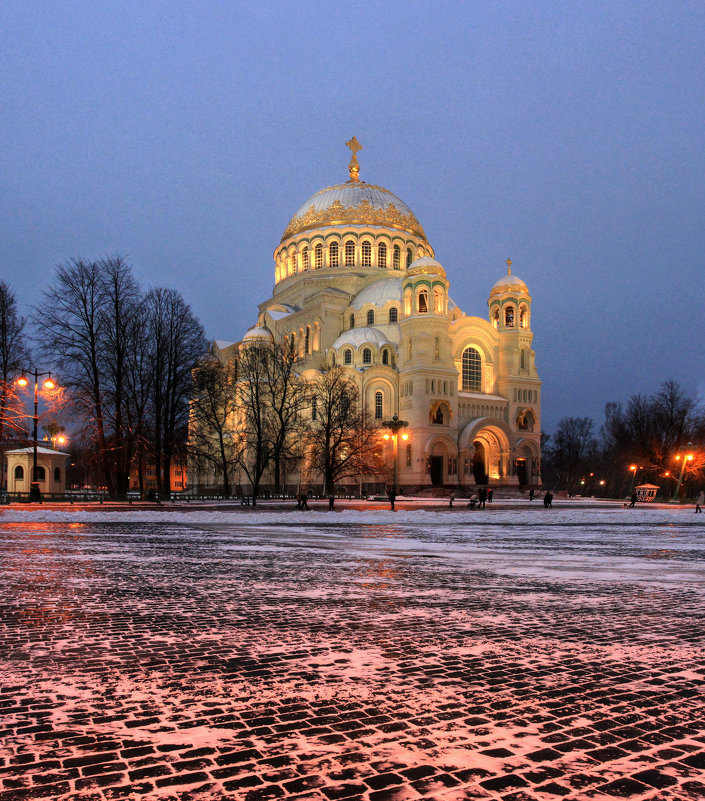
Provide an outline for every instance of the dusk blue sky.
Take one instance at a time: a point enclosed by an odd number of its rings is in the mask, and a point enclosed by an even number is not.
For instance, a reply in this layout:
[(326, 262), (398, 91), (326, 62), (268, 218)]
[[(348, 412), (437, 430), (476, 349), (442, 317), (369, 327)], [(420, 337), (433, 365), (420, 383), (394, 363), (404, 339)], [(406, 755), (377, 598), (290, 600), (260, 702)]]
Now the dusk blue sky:
[(144, 285), (172, 285), (181, 291), (213, 339), (237, 340), (256, 319), (256, 305), (271, 296), (274, 274), (272, 254), (292, 214), (315, 190), (348, 179), (345, 141), (355, 134), (362, 144), (360, 179), (387, 187), (413, 208), (451, 281), (451, 296), (466, 313), (486, 317), (489, 288), (506, 270), (507, 256), (531, 290), (537, 367), (543, 382), (543, 427), (550, 432), (563, 415), (591, 415), (599, 427), (605, 402), (656, 390), (663, 379), (675, 378), (690, 392), (704, 391), (705, 141), (705, 2), (683, 2), (320, 2), (6, 2), (0, 28), (0, 243), (0, 276), (12, 285), (24, 314), (39, 300), (59, 261), (126, 253)]

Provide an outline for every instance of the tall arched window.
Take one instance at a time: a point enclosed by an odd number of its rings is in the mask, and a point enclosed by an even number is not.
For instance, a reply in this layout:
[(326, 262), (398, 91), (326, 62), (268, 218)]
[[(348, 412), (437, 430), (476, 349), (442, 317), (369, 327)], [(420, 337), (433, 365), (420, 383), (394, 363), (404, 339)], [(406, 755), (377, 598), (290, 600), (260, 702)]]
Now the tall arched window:
[(61, 472), (59, 467), (56, 467), (54, 471), (54, 481), (56, 482), (60, 482), (61, 478)]
[(389, 353), (388, 349), (385, 348), (382, 352), (382, 364), (384, 365), (388, 365), (389, 363)]
[(413, 261), (413, 257), (412, 250), (411, 248), (407, 248), (406, 265), (407, 269), (410, 267)]
[(339, 263), (339, 247), (337, 242), (332, 242), (329, 247), (329, 267), (338, 267)]
[(310, 352), (310, 326), (306, 326), (305, 332), (304, 349), (304, 353), (308, 355)]
[(398, 270), (400, 269), (401, 252), (399, 246), (395, 244), (393, 251), (393, 269)]
[(381, 420), (383, 417), (383, 394), (380, 390), (375, 393), (375, 419)]
[(505, 310), (505, 327), (514, 327), (514, 306), (507, 306)]
[(468, 347), (463, 351), (462, 358), (462, 388), (464, 391), (481, 392), (481, 357), (479, 351), (473, 347)]
[(524, 349), (521, 349), (520, 354), (520, 369), (524, 370), (525, 368), (525, 353)]
[(306, 272), (309, 268), (309, 251), (308, 247), (304, 247), (302, 251), (302, 270)]
[(389, 322), (392, 323), (396, 323), (398, 320), (398, 311), (396, 307), (392, 307), (389, 311)]
[(386, 269), (387, 265), (387, 245), (383, 242), (378, 245), (378, 267), (381, 268)]
[(428, 313), (428, 292), (424, 289), (419, 292), (418, 297), (418, 313)]
[(323, 265), (323, 247), (320, 243), (316, 245), (314, 252), (314, 269), (321, 269)]
[(365, 348), (363, 351), (363, 364), (371, 364), (372, 362), (372, 352), (370, 348)]
[(292, 332), (291, 336), (290, 349), (292, 353), (296, 353), (296, 333)]
[(43, 481), (46, 479), (46, 475), (45, 468), (42, 466), (37, 466), (36, 469), (36, 480), (39, 481)]
[(368, 241), (364, 241), (361, 246), (362, 264), (363, 267), (371, 267), (371, 243)]
[(317, 418), (317, 399), (314, 395), (312, 398), (311, 415), (311, 419), (315, 421)]
[(17, 465), (15, 468), (14, 475), (15, 480), (24, 480), (24, 469), (21, 465)]
[(345, 267), (353, 267), (355, 259), (355, 246), (354, 241), (348, 240), (345, 244)]
[(289, 273), (290, 275), (295, 273), (297, 264), (296, 255), (294, 252), (291, 252), (289, 258)]
[(367, 313), (367, 325), (374, 325), (375, 321), (375, 314), (374, 310), (370, 309)]
[(439, 337), (435, 337), (434, 346), (434, 360), (438, 361), (439, 359), (440, 361), (440, 341)]
[(352, 364), (352, 352), (350, 349), (346, 349), (344, 353), (344, 365), (348, 365)]
[(519, 319), (519, 327), (523, 328), (527, 327), (527, 322), (528, 318), (527, 309), (524, 305), (520, 308)]
[(495, 309), (492, 315), (492, 324), (494, 328), (498, 328), (499, 324), (499, 309)]
[(441, 314), (443, 310), (442, 303), (442, 295), (439, 289), (435, 289), (433, 295), (434, 313)]
[(350, 326), (351, 329), (355, 327), (355, 316), (354, 314), (350, 314), (349, 320)]

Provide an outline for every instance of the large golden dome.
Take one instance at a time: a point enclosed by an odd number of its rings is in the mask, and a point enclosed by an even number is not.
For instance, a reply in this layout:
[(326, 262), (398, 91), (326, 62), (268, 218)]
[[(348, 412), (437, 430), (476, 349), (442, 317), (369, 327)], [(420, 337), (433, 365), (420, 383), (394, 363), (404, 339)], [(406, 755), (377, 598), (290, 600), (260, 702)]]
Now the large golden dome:
[(403, 230), (425, 239), (425, 234), (421, 225), (409, 207), (399, 198), (385, 188), (359, 181), (351, 180), (345, 183), (325, 188), (317, 192), (301, 205), (290, 221), (282, 237), (282, 241), (303, 231), (315, 228), (342, 225), (372, 225)]

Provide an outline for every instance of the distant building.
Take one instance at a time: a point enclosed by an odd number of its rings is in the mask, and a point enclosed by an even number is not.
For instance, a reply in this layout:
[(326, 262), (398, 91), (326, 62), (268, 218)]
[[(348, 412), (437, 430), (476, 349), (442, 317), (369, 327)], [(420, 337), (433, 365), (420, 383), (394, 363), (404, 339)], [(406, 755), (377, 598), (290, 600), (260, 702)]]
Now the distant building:
[[(187, 488), (187, 468), (185, 464), (172, 463), (170, 471), (170, 484), (172, 491), (179, 492)], [(143, 474), (144, 489), (147, 491), (157, 489), (157, 476), (155, 463), (151, 462), (145, 466)], [(129, 483), (129, 491), (140, 491), (139, 477), (135, 466), (130, 470)]]
[[(506, 272), (489, 289), (487, 319), (466, 315), (449, 296), (449, 280), (412, 209), (385, 188), (360, 181), (355, 138), (348, 143), (353, 151), (349, 181), (322, 189), (301, 204), (289, 222), (274, 253), (274, 287), (272, 297), (260, 304), (256, 322), (242, 341), (285, 342), (299, 354), (303, 370), (321, 369), (321, 365), (341, 365), (356, 382), (366, 410), (381, 423), (395, 414), (408, 421), (409, 443), (400, 443), (399, 482), (405, 488), (483, 484), (517, 486), (537, 485), (540, 480), (540, 425), (541, 389), (533, 348), (531, 297), (525, 283), (512, 273), (509, 259)], [(234, 355), (241, 343), (216, 340), (212, 352), (224, 362)], [(483, 276), (474, 268), (472, 286), (479, 287)], [(462, 269), (462, 280), (469, 280), (467, 266)]]
[[(49, 448), (37, 446), (37, 470), (36, 481), (42, 494), (64, 493), (66, 485), (66, 474), (65, 467), (69, 454)], [(5, 451), (7, 483), (7, 490), (11, 493), (29, 493), (32, 480), (34, 457), (34, 450), (33, 446)]]

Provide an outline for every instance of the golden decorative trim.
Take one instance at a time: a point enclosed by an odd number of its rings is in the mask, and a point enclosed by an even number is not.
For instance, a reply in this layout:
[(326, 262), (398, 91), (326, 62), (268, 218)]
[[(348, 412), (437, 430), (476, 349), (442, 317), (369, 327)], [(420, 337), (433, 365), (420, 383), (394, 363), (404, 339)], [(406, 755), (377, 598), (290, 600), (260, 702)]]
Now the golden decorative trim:
[(307, 229), (323, 226), (350, 224), (363, 224), (378, 225), (408, 231), (426, 240), (425, 232), (412, 212), (407, 215), (402, 213), (391, 203), (385, 208), (379, 209), (374, 207), (367, 199), (363, 199), (358, 206), (344, 207), (338, 199), (328, 208), (318, 211), (311, 207), (302, 215), (291, 220), (282, 237), (282, 241)]

